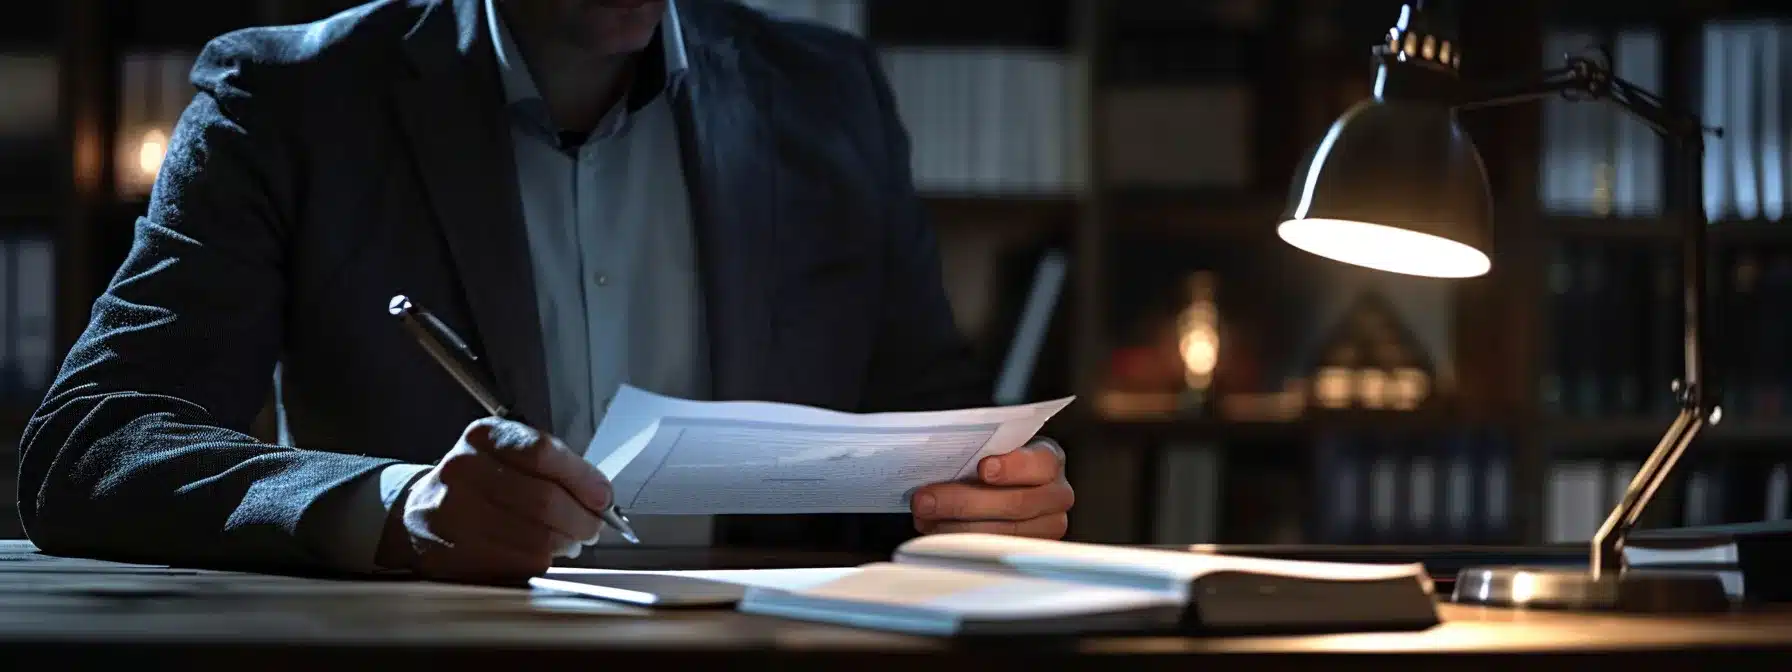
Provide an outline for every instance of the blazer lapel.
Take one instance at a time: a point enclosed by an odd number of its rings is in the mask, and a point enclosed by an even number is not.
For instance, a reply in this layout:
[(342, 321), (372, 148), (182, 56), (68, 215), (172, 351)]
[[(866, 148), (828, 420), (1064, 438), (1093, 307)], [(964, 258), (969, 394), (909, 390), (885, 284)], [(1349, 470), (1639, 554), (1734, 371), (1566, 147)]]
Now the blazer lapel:
[(514, 159), (500, 113), (501, 91), (480, 0), (456, 0), (435, 4), (406, 38), (405, 47), (418, 75), (400, 84), (395, 93), (399, 119), (460, 279), (460, 287), (473, 320), (472, 339), (479, 343), (499, 393), (519, 415), (542, 427), (552, 427), (546, 384), (546, 371), (528, 247), (515, 180)]
[(674, 86), (672, 99), (697, 240), (711, 363), (711, 393), (715, 399), (756, 399), (777, 397), (769, 375), (774, 334), (771, 293), (776, 272), (772, 205), (777, 173), (767, 169), (773, 154), (759, 107), (764, 100), (740, 70), (739, 55), (731, 39), (712, 39), (710, 28), (692, 1), (678, 5), (690, 66)]

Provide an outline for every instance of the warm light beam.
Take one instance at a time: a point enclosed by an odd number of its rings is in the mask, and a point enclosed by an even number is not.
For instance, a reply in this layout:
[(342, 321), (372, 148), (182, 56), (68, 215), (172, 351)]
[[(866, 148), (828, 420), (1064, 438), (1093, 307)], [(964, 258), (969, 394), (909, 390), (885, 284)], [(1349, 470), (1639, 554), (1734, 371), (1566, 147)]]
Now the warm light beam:
[(1484, 275), (1490, 270), (1491, 262), (1487, 255), (1468, 245), (1437, 236), (1389, 226), (1335, 219), (1296, 219), (1282, 222), (1277, 233), (1287, 243), (1311, 253), (1350, 264), (1386, 271), (1418, 276), (1445, 278), (1463, 278)]
[(167, 139), (164, 133), (159, 130), (153, 129), (146, 132), (141, 139), (138, 151), (138, 166), (143, 175), (152, 178), (157, 175), (167, 149)]

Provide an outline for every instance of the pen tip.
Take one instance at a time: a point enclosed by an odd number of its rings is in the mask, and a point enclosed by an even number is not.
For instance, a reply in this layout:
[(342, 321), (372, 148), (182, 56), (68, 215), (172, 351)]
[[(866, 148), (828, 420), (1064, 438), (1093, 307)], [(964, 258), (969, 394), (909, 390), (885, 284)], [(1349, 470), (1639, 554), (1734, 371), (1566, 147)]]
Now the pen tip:
[(639, 538), (634, 532), (627, 530), (622, 530), (620, 533), (623, 538), (632, 544), (639, 544), (640, 542)]

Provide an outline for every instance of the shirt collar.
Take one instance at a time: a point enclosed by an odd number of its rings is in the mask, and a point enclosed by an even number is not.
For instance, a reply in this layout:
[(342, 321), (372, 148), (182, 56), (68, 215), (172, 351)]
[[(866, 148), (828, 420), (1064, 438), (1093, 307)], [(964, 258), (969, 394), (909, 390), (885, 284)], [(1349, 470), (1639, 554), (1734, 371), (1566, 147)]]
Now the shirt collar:
[[(636, 84), (629, 93), (629, 108), (638, 107), (675, 81), (689, 66), (675, 0), (667, 0), (664, 16), (648, 49), (659, 49), (639, 62), (646, 67), (663, 64), (663, 77), (635, 77)], [(485, 12), (506, 102), (512, 104), (528, 101), (539, 101), (542, 96), (493, 0), (485, 0)]]

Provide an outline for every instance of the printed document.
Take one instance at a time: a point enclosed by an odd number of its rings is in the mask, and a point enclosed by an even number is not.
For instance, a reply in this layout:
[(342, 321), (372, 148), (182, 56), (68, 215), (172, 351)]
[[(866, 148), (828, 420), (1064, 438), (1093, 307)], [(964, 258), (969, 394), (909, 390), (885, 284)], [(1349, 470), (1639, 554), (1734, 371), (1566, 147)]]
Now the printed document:
[(982, 457), (1009, 452), (1026, 444), (1049, 418), (1073, 401), (1069, 398), (1024, 405), (932, 412), (853, 414), (795, 405), (764, 402), (699, 402), (662, 396), (625, 385), (614, 398), (585, 455), (613, 482), (617, 505), (630, 514), (671, 515), (847, 513), (906, 513), (912, 491), (927, 484), (972, 478)]

